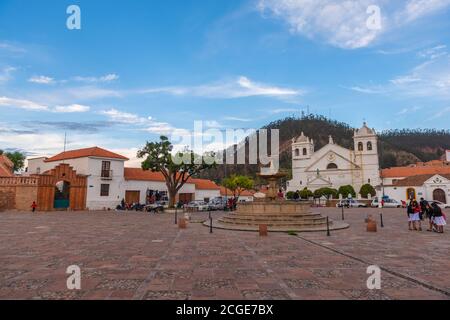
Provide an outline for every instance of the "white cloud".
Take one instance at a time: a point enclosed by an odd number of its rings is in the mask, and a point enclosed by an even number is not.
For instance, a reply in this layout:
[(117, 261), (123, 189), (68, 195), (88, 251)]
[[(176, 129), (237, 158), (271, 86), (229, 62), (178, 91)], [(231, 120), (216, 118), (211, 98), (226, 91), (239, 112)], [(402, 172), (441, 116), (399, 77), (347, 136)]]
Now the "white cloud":
[(449, 114), (450, 112), (450, 107), (446, 107), (446, 108), (441, 109), (429, 118), (426, 120), (430, 120), (429, 121), (441, 118), (445, 115)]
[(12, 73), (18, 69), (13, 67), (7, 66), (9, 67), (6, 67), (1, 70), (0, 71), (0, 84), (8, 81), (12, 79)]
[(115, 81), (119, 79), (119, 76), (116, 74), (109, 74), (99, 77), (87, 77), (77, 76), (73, 78), (75, 81), (91, 83), (106, 82), (110, 82)]
[(30, 100), (22, 99), (11, 98), (3, 96), (4, 97), (0, 97), (0, 107), (4, 106), (5, 107), (9, 107), (27, 110), (32, 111), (40, 111), (60, 113), (73, 113), (86, 112), (90, 110), (89, 106), (80, 105), (78, 104), (74, 104), (62, 106), (57, 106), (53, 107)]
[[(450, 5), (450, 0), (407, 0), (403, 2), (380, 0), (347, 0), (343, 1), (327, 0), (259, 0), (258, 7), (265, 17), (267, 13), (284, 21), (289, 25), (291, 33), (298, 34), (330, 44), (343, 49), (354, 49), (366, 47), (372, 44), (383, 34), (404, 26), (420, 18), (434, 14)], [(378, 6), (381, 10), (381, 29), (375, 30), (367, 28), (367, 20), (374, 13), (367, 13), (368, 8), (373, 5)]]
[(49, 107), (32, 101), (21, 99), (17, 99), (5, 97), (3, 96), (4, 97), (0, 97), (0, 107), (3, 106), (11, 107), (28, 110), (35, 111), (48, 111)]
[(71, 104), (73, 105), (63, 106), (56, 106), (53, 110), (54, 112), (61, 113), (78, 113), (87, 112), (91, 109), (89, 108), (91, 107), (77, 104)]
[(416, 20), (425, 16), (433, 14), (445, 8), (450, 5), (450, 0), (408, 0), (405, 7), (398, 15), (397, 18), (401, 24), (402, 21), (406, 22), (410, 22)]
[(25, 49), (10, 43), (6, 42), (0, 42), (0, 50), (4, 50), (15, 53), (25, 53), (26, 51)]
[(41, 84), (52, 84), (54, 83), (54, 79), (50, 77), (44, 76), (34, 76), (28, 79), (28, 81), (32, 83)]
[(116, 109), (111, 109), (107, 110), (104, 110), (99, 113), (107, 116), (114, 122), (120, 123), (123, 124), (141, 124), (151, 120), (148, 117), (147, 119), (134, 114), (120, 111)]
[(228, 99), (261, 96), (275, 97), (279, 98), (303, 95), (305, 91), (297, 89), (286, 88), (255, 82), (244, 76), (241, 76), (236, 79), (196, 86), (176, 86), (157, 88), (153, 88), (142, 90), (138, 92), (143, 94), (150, 93), (165, 93), (173, 95), (190, 95), (199, 97), (214, 98), (221, 98)]
[(224, 117), (224, 120), (232, 121), (245, 122), (250, 122), (254, 120), (255, 119), (247, 118), (238, 117), (230, 116), (226, 116), (228, 117)]
[(374, 94), (386, 94), (413, 97), (424, 97), (436, 99), (450, 99), (450, 55), (446, 52), (437, 56), (433, 55), (428, 55), (428, 59), (414, 68), (404, 75), (398, 76), (392, 79), (388, 83), (380, 85), (358, 86), (351, 87), (350, 89), (361, 93)]

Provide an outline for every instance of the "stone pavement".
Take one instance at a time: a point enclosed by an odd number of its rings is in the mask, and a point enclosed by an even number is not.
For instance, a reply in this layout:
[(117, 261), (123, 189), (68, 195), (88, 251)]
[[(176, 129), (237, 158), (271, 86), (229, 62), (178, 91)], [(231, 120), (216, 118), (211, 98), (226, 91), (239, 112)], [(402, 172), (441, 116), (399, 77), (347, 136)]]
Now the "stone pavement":
[[(351, 225), (348, 230), (334, 231), (330, 238), (324, 233), (303, 233), (298, 237), (282, 233), (269, 233), (268, 237), (260, 238), (257, 233), (214, 229), (213, 235), (200, 223), (191, 223), (186, 230), (177, 229), (173, 215), (151, 215), (140, 213), (119, 214), (112, 212), (80, 213), (0, 213), (0, 299), (409, 299), (449, 299), (445, 292), (450, 290), (450, 259), (448, 255), (450, 244), (449, 233), (442, 235), (425, 232), (409, 232), (405, 224), (406, 215), (402, 209), (385, 209), (385, 227), (375, 234), (366, 234), (364, 220), (368, 212), (377, 213), (377, 209), (351, 209), (346, 211), (346, 219)], [(387, 270), (382, 272), (382, 290), (368, 290), (366, 286), (368, 262), (378, 264)], [(68, 290), (66, 268), (72, 264), (81, 267), (81, 290), (75, 291)], [(340, 218), (340, 209), (314, 209), (334, 219)], [(204, 220), (207, 214), (197, 213), (195, 219)], [(223, 213), (212, 213), (216, 216)]]

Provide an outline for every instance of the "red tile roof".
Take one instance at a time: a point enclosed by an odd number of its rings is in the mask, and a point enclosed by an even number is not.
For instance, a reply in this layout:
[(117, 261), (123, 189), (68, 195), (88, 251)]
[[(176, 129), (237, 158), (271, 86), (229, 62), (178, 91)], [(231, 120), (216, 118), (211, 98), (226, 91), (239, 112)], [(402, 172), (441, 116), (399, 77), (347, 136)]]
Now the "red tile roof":
[[(429, 179), (435, 175), (436, 174), (423, 174), (425, 175), (421, 175), (411, 176), (401, 180), (394, 182), (393, 186), (405, 186), (403, 187), (421, 186)], [(441, 176), (445, 178), (450, 179), (450, 174), (440, 174)]]
[[(220, 186), (220, 190), (221, 196), (233, 196), (233, 191), (224, 187), (225, 186)], [(245, 190), (239, 195), (242, 196), (253, 196), (255, 192), (251, 190)]]
[[(153, 172), (149, 170), (144, 170), (140, 168), (125, 168), (124, 171), (125, 180), (148, 181), (166, 182), (164, 176), (159, 172)], [(210, 180), (202, 179), (198, 179), (192, 178), (187, 181), (188, 184), (195, 184), (196, 189), (201, 190), (219, 190), (220, 188), (216, 183)]]
[(63, 152), (45, 160), (45, 162), (51, 162), (64, 160), (81, 158), (88, 157), (95, 157), (112, 159), (129, 160), (129, 159), (123, 156), (107, 150), (97, 147), (88, 148), (75, 150)]
[(125, 180), (147, 181), (150, 181), (165, 182), (165, 179), (161, 172), (153, 172), (149, 170), (144, 170), (140, 168), (124, 168), (124, 174)]
[(429, 166), (425, 166), (403, 167), (395, 167), (381, 170), (381, 174), (383, 178), (407, 177), (428, 174), (450, 174), (450, 165), (445, 165), (439, 166), (431, 165)]
[(196, 179), (192, 178), (188, 180), (188, 183), (194, 183), (197, 190), (220, 190), (220, 187), (214, 182), (210, 180), (204, 179)]
[(13, 172), (13, 164), (10, 160), (9, 158), (8, 158), (4, 155), (0, 155), (0, 177), (10, 177), (14, 175)]

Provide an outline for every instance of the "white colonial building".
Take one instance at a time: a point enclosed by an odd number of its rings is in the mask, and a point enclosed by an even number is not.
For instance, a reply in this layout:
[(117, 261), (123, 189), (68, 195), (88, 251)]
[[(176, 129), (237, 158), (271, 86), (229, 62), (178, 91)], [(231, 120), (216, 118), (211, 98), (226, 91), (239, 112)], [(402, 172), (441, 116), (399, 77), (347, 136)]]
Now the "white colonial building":
[(352, 185), (357, 193), (363, 184), (370, 184), (375, 187), (380, 184), (380, 173), (377, 143), (377, 136), (375, 130), (369, 128), (364, 122), (363, 128), (354, 131), (354, 149), (347, 149), (334, 143), (333, 139), (330, 135), (328, 144), (319, 150), (315, 150), (314, 141), (302, 133), (299, 137), (292, 139), (292, 173), (293, 179), (287, 183), (287, 191), (291, 191), (302, 190), (307, 187), (311, 192), (324, 187), (337, 188), (344, 185)]
[[(163, 200), (167, 200), (167, 189), (163, 175), (157, 172), (145, 171), (139, 168), (128, 168), (124, 166), (128, 158), (98, 147), (67, 151), (49, 158), (45, 157), (36, 158), (28, 160), (27, 174), (31, 175), (38, 174), (45, 174), (61, 164), (67, 164), (78, 174), (87, 176), (86, 208), (92, 210), (115, 209), (123, 199), (128, 203), (137, 203), (146, 204), (151, 197), (156, 194)], [(187, 203), (193, 200), (201, 200), (208, 201), (213, 198), (221, 196), (220, 187), (210, 180), (191, 178), (180, 190), (177, 196), (177, 200)], [(67, 200), (64, 205), (70, 206)], [(68, 199), (70, 191), (66, 194)]]

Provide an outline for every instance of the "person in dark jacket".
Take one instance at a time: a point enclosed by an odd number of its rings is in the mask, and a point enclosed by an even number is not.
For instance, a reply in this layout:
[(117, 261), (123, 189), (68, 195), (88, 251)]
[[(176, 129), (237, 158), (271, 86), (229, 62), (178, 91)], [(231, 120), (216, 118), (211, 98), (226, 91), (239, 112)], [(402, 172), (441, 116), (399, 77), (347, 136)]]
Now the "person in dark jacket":
[(433, 222), (436, 227), (438, 233), (444, 233), (444, 227), (446, 224), (446, 219), (444, 213), (443, 213), (441, 208), (435, 203), (432, 203), (431, 207), (432, 207)]

